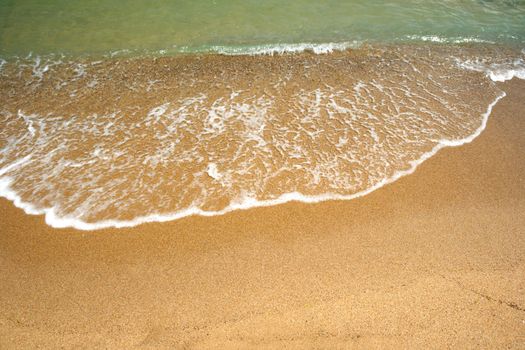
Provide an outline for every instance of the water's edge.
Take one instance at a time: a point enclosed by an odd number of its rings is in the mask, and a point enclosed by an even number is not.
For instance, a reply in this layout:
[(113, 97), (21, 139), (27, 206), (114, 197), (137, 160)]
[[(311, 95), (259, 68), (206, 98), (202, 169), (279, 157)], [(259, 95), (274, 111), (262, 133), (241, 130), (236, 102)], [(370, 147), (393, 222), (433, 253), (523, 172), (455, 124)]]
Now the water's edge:
[[(10, 178), (0, 178), (0, 196), (9, 200), (17, 207), (23, 210), (26, 214), (35, 215), (45, 215), (45, 222), (53, 228), (65, 228), (69, 227), (81, 230), (95, 230), (107, 228), (120, 228), (131, 227), (146, 223), (171, 221), (194, 215), (207, 216), (222, 215), (234, 211), (282, 204), (294, 201), (306, 203), (315, 203), (332, 200), (349, 200), (365, 196), (403, 177), (414, 173), (420, 164), (433, 156), (440, 150), (446, 147), (457, 147), (471, 142), (477, 138), (486, 127), (488, 120), (493, 108), (507, 93), (503, 92), (495, 100), (490, 103), (483, 117), (480, 127), (471, 135), (461, 140), (442, 140), (430, 151), (423, 154), (421, 158), (411, 163), (411, 167), (407, 170), (397, 172), (392, 176), (363, 191), (350, 195), (328, 194), (309, 196), (297, 192), (291, 193), (286, 193), (275, 199), (259, 201), (250, 197), (232, 204), (220, 211), (205, 211), (194, 208), (171, 214), (160, 215), (156, 214), (139, 217), (132, 220), (123, 221), (115, 220), (107, 220), (94, 223), (83, 222), (78, 219), (58, 217), (53, 208), (36, 209), (31, 203), (24, 202), (18, 194), (10, 188)], [(0, 171), (0, 176), (11, 169), (24, 163), (27, 159), (22, 158)], [(509, 77), (516, 76), (523, 79), (523, 74), (516, 74)], [(504, 81), (499, 76), (493, 81)]]
[[(95, 230), (107, 228), (120, 228), (137, 226), (143, 223), (171, 221), (194, 215), (207, 216), (222, 215), (237, 210), (244, 210), (252, 208), (277, 205), (293, 201), (307, 203), (316, 203), (331, 200), (349, 200), (361, 197), (414, 172), (418, 166), (445, 147), (457, 147), (471, 142), (481, 134), (485, 128), (493, 108), (506, 94), (499, 89), (495, 89), (496, 94), (491, 97), (491, 101), (484, 110), (485, 103), (481, 104), (475, 115), (480, 117), (480, 125), (476, 123), (466, 136), (452, 139), (448, 138), (444, 135), (434, 140), (435, 144), (430, 150), (420, 154), (408, 162), (405, 167), (398, 169), (366, 187), (359, 189), (353, 193), (344, 194), (324, 190), (317, 194), (305, 194), (302, 190), (286, 191), (279, 193), (273, 199), (258, 199), (250, 195), (243, 195), (231, 200), (227, 206), (218, 208), (200, 208), (196, 206), (191, 206), (163, 214), (138, 215), (129, 220), (123, 219), (103, 219), (91, 222), (80, 217), (76, 217), (60, 214), (54, 206), (44, 205), (39, 205), (23, 199), (22, 192), (18, 193), (13, 186), (14, 178), (9, 177), (9, 172), (32, 161), (31, 155), (21, 155), (17, 158), (13, 158), (0, 169), (0, 196), (9, 200), (17, 207), (22, 209), (26, 213), (32, 215), (44, 215), (47, 224), (55, 228), (63, 228), (70, 227), (81, 230)], [(522, 57), (500, 63), (494, 63), (488, 64), (482, 60), (461, 60), (453, 57), (449, 57), (460, 70), (481, 72), (488, 79), (493, 82), (502, 82), (514, 78), (525, 79), (525, 64)], [(248, 55), (282, 54), (293, 55), (297, 52), (311, 51), (315, 54), (323, 55), (335, 51), (343, 51), (348, 50), (347, 44), (342, 45), (325, 44), (317, 47), (305, 45), (293, 47), (286, 47), (285, 51), (276, 50), (276, 46), (270, 47), (271, 51), (252, 52)], [(24, 65), (31, 68), (33, 76), (42, 79), (43, 74), (52, 68), (36, 57), (34, 65)], [(220, 174), (213, 163), (209, 163), (207, 172), (210, 177), (216, 180), (220, 178)], [(31, 124), (27, 126), (29, 134), (35, 133)], [(430, 37), (429, 41), (438, 42), (433, 45), (442, 45), (437, 39)], [(6, 61), (0, 60), (0, 74)], [(110, 59), (114, 63), (119, 64), (118, 60)], [(484, 80), (480, 74), (480, 81)], [(525, 53), (522, 49), (521, 56)], [(79, 74), (83, 74), (82, 68)], [(17, 90), (12, 91), (17, 94)]]

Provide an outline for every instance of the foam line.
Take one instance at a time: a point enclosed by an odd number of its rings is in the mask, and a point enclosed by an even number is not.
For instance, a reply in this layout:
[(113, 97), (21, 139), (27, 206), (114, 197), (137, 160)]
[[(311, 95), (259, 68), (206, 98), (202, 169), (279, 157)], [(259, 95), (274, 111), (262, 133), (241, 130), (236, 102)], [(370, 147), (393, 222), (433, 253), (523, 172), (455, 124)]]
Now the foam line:
[[(259, 200), (249, 197), (239, 199), (220, 211), (205, 211), (196, 207), (192, 207), (166, 214), (153, 214), (137, 217), (131, 220), (107, 220), (95, 222), (86, 222), (74, 217), (60, 216), (55, 208), (38, 208), (30, 202), (25, 202), (12, 186), (13, 179), (9, 175), (14, 170), (32, 160), (30, 155), (11, 162), (0, 168), (0, 196), (12, 201), (16, 207), (23, 209), (27, 214), (38, 215), (45, 215), (45, 220), (48, 225), (57, 228), (70, 227), (81, 230), (94, 230), (106, 228), (114, 228), (131, 227), (150, 222), (165, 222), (193, 215), (210, 216), (221, 215), (232, 211), (277, 205), (293, 201), (308, 203), (316, 203), (331, 200), (349, 200), (364, 196), (407, 175), (412, 174), (421, 163), (435, 155), (441, 148), (460, 146), (471, 142), (483, 132), (493, 108), (499, 100), (503, 98), (506, 94), (502, 92), (488, 106), (487, 110), (482, 116), (481, 125), (471, 134), (465, 138), (457, 140), (442, 139), (431, 150), (425, 153), (418, 159), (410, 163), (408, 169), (395, 172), (391, 177), (387, 178), (364, 190), (350, 195), (327, 193), (311, 196), (296, 192), (285, 193), (277, 198), (270, 200)], [(458, 62), (459, 66), (465, 69), (483, 72), (493, 81), (505, 81), (514, 77), (525, 79), (525, 64), (521, 58), (511, 63), (489, 65), (478, 62)], [(159, 119), (167, 112), (168, 103), (153, 109), (147, 117)], [(209, 164), (207, 171), (209, 176), (216, 180), (220, 180), (222, 175), (214, 162)], [(30, 135), (35, 132), (30, 120), (26, 120)], [(19, 112), (19, 116), (24, 119), (29, 117)]]
[[(154, 214), (137, 217), (132, 220), (106, 220), (93, 223), (85, 222), (76, 218), (58, 216), (54, 208), (36, 208), (30, 203), (24, 202), (20, 196), (10, 187), (12, 181), (8, 176), (0, 178), (0, 196), (12, 201), (15, 206), (22, 209), (28, 214), (43, 214), (47, 224), (55, 228), (65, 228), (70, 227), (80, 230), (94, 230), (108, 228), (119, 228), (132, 227), (145, 223), (170, 221), (194, 215), (209, 216), (222, 215), (234, 211), (262, 207), (272, 206), (294, 201), (306, 203), (316, 203), (331, 200), (349, 200), (362, 197), (415, 171), (419, 165), (434, 155), (442, 148), (460, 146), (471, 142), (482, 133), (486, 127), (488, 119), (496, 103), (506, 95), (503, 91), (488, 107), (486, 112), (482, 115), (483, 119), (479, 128), (472, 134), (464, 139), (456, 140), (442, 140), (431, 150), (425, 153), (417, 160), (410, 163), (410, 169), (398, 171), (390, 177), (386, 178), (365, 190), (349, 195), (332, 194), (328, 193), (314, 196), (310, 196), (296, 192), (286, 193), (275, 199), (259, 201), (254, 198), (244, 198), (219, 211), (205, 211), (195, 207), (168, 214)], [(6, 168), (0, 170), (0, 174), (5, 174), (10, 170), (26, 161), (21, 160), (10, 165)]]
[(487, 65), (482, 62), (474, 62), (470, 61), (462, 62), (458, 62), (459, 66), (465, 69), (472, 70), (485, 73), (492, 81), (497, 82), (503, 82), (511, 79), (515, 77), (521, 79), (525, 79), (525, 63), (522, 59), (518, 59), (511, 63), (500, 63)]
[(336, 51), (343, 51), (350, 48), (356, 48), (360, 46), (360, 42), (356, 41), (351, 42), (331, 43), (316, 44), (312, 43), (285, 44), (277, 45), (263, 45), (244, 48), (226, 47), (212, 47), (212, 51), (222, 54), (231, 55), (245, 54), (252, 55), (278, 54), (303, 52), (308, 50), (313, 52), (316, 54), (324, 54)]
[(170, 48), (165, 48), (158, 50), (132, 50), (128, 49), (111, 51), (104, 55), (109, 58), (120, 57), (126, 57), (132, 55), (143, 54), (147, 55), (152, 54), (161, 56), (175, 54), (209, 54), (211, 53), (232, 56), (246, 55), (250, 56), (263, 55), (269, 55), (293, 53), (298, 53), (306, 51), (310, 51), (316, 54), (323, 54), (355, 48), (359, 48), (363, 43), (363, 41), (353, 40), (353, 41), (318, 43), (311, 43), (307, 42), (297, 43), (266, 44), (244, 45), (212, 45), (190, 46), (179, 46), (175, 45)]
[[(372, 39), (370, 40), (350, 40), (338, 42), (330, 42), (320, 43), (310, 42), (267, 44), (241, 45), (212, 45), (190, 46), (176, 46), (168, 47), (157, 50), (139, 49), (122, 49), (110, 51), (103, 55), (108, 58), (123, 57), (128, 57), (153, 54), (161, 56), (175, 54), (200, 54), (213, 53), (232, 56), (243, 55), (253, 56), (258, 55), (270, 55), (294, 53), (298, 53), (306, 51), (310, 51), (316, 54), (324, 54), (358, 48), (365, 44), (380, 44), (384, 42)], [(394, 38), (392, 42), (429, 42), (439, 44), (466, 44), (471, 43), (496, 44), (496, 42), (471, 36), (461, 37), (462, 36), (451, 37), (447, 37), (436, 35), (407, 35)], [(34, 59), (34, 75), (39, 78), (51, 67), (48, 65), (42, 65), (41, 59), (65, 58), (68, 54), (62, 53), (56, 55), (36, 56)], [(4, 58), (12, 59), (21, 57), (16, 56), (0, 57), (0, 72), (7, 61)], [(26, 57), (26, 59), (31, 58), (32, 54)], [(53, 64), (58, 62), (49, 62)], [(83, 71), (79, 71), (79, 75)]]
[(408, 40), (439, 43), (451, 43), (455, 44), (468, 43), (479, 43), (494, 44), (495, 42), (482, 39), (475, 37), (445, 37), (437, 35), (408, 35), (402, 38)]

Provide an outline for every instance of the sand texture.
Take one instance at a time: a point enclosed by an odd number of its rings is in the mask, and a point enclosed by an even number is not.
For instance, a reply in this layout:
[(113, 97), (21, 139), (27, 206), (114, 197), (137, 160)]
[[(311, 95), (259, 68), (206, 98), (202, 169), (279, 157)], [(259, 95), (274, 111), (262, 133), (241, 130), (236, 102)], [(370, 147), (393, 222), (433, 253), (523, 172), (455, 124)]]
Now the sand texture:
[(3, 199), (0, 204), (0, 349), (64, 348), (69, 349), (143, 348), (190, 349), (310, 348), (317, 349), (380, 348), (525, 348), (525, 82), (515, 79), (500, 86), (508, 95), (495, 106), (486, 130), (474, 142), (460, 147), (443, 149), (411, 175), (357, 200), (308, 204), (294, 203), (236, 212), (214, 217), (189, 217), (168, 223), (146, 224), (130, 229), (113, 229), (93, 231), (57, 230), (46, 225), (42, 216), (30, 216)]

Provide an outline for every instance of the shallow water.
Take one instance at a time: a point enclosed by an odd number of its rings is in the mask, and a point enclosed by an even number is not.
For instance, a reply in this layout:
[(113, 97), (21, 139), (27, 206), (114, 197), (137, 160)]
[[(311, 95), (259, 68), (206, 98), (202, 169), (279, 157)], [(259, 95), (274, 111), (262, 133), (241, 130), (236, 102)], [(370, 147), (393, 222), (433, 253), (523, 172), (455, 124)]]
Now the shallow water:
[(48, 225), (84, 229), (132, 226), (145, 222), (171, 220), (195, 214), (208, 215), (296, 200), (306, 202), (360, 197), (414, 171), (417, 166), (444, 147), (469, 143), (483, 131), (493, 106), (506, 94), (495, 83), (516, 77), (525, 79), (524, 4), (520, 1), (469, 1), (325, 2), (301, 1), (278, 6), (273, 2), (208, 1), (147, 3), (131, 0), (125, 8), (115, 2), (27, 1), (0, 1), (1, 40), (0, 79), (0, 193), (30, 214), (45, 214)]
[[(506, 74), (517, 61), (507, 62), (508, 53), (497, 50), (429, 45), (372, 47), (323, 55), (307, 53), (272, 56), (225, 56), (217, 55), (70, 61), (24, 60), (5, 64), (0, 81), (2, 108), (0, 175), (2, 193), (32, 213), (46, 213), (52, 225), (85, 228), (132, 225), (145, 221), (165, 220), (194, 214), (213, 215), (239, 208), (275, 204), (290, 200), (315, 201), (360, 196), (413, 171), (417, 165), (444, 146), (459, 145), (471, 140), (483, 130), (492, 105), (504, 95), (486, 75), (495, 64), (506, 65)], [(484, 54), (490, 62), (478, 60)]]
[(84, 54), (103, 53), (124, 50), (175, 52), (216, 51), (255, 51), (285, 44), (347, 42), (380, 42), (434, 40), (450, 42), (461, 41), (485, 41), (520, 44), (525, 41), (525, 1), (509, 0), (490, 1), (486, 0), (457, 0), (433, 1), (411, 0), (354, 0), (350, 1), (332, 0), (325, 1), (309, 0), (284, 1), (224, 0), (195, 0), (189, 1), (159, 0), (155, 1), (129, 0), (125, 2), (114, 0), (71, 1), (67, 0), (0, 0), (0, 54), (4, 56), (53, 53)]

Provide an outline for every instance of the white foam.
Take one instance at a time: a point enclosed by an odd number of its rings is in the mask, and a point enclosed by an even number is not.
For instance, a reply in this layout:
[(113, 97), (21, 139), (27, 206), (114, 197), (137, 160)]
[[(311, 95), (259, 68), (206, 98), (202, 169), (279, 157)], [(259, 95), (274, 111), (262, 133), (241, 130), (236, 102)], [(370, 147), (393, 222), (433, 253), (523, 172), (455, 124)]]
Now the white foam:
[(34, 137), (36, 133), (36, 128), (35, 130), (33, 119), (36, 116), (32, 115), (26, 115), (21, 111), (19, 109), (18, 114), (18, 116), (22, 118), (26, 124), (27, 126), (28, 131), (30, 134), (30, 135)]
[(207, 170), (207, 174), (212, 178), (216, 180), (220, 180), (222, 176), (218, 170), (217, 165), (214, 163), (209, 163), (208, 166)]
[[(24, 202), (20, 196), (13, 190), (11, 188), (12, 178), (5, 176), (0, 177), (0, 197), (4, 197), (8, 200), (12, 201), (15, 206), (22, 209), (26, 214), (33, 215), (46, 215), (46, 223), (47, 221), (47, 213), (53, 208), (47, 209), (39, 209), (35, 207), (32, 203)], [(21, 165), (21, 163), (15, 165)], [(74, 225), (70, 227), (75, 227)], [(91, 229), (96, 229), (95, 227)], [(84, 228), (89, 229), (90, 228)]]
[[(0, 177), (6, 174), (10, 171), (29, 161), (31, 159), (31, 155), (28, 155), (24, 157), (13, 162), (7, 166), (3, 168), (0, 169)], [(1, 181), (1, 177), (0, 179)]]
[(45, 65), (41, 66), (41, 58), (39, 57), (37, 57), (33, 66), (33, 74), (40, 79), (42, 79), (45, 72), (47, 72), (49, 69), (49, 65)]
[[(505, 94), (501, 93), (488, 107), (481, 120), (481, 125), (467, 137), (460, 139), (442, 139), (429, 151), (423, 154), (416, 160), (411, 162), (402, 170), (373, 184), (366, 189), (350, 195), (327, 193), (313, 196), (295, 192), (284, 193), (278, 197), (270, 200), (260, 200), (247, 193), (232, 200), (231, 204), (222, 210), (208, 211), (198, 208), (202, 201), (190, 207), (164, 214), (154, 213), (137, 217), (131, 220), (106, 220), (95, 222), (86, 222), (79, 218), (89, 212), (91, 202), (81, 207), (76, 207), (72, 213), (64, 216), (59, 206), (44, 208), (23, 200), (22, 196), (13, 189), (13, 180), (10, 173), (32, 160), (30, 155), (8, 163), (4, 167), (0, 167), (0, 196), (5, 197), (29, 214), (43, 214), (47, 223), (51, 226), (59, 228), (68, 227), (84, 230), (91, 230), (114, 227), (130, 227), (149, 222), (164, 222), (192, 215), (211, 216), (224, 214), (235, 210), (276, 205), (292, 201), (312, 203), (330, 200), (349, 200), (366, 195), (406, 175), (413, 173), (419, 165), (434, 155), (442, 148), (459, 146), (472, 141), (484, 130), (493, 107)], [(145, 120), (150, 123), (161, 123), (168, 132), (164, 135), (175, 135), (178, 127), (186, 127), (185, 120), (200, 111), (204, 111), (209, 132), (214, 135), (226, 129), (224, 123), (230, 119), (242, 120), (248, 136), (261, 143), (265, 141), (260, 136), (265, 126), (265, 109), (272, 103), (272, 99), (249, 97), (233, 89), (228, 95), (230, 102), (226, 103), (220, 98), (211, 103), (200, 103), (207, 98), (204, 94), (184, 99), (178, 105), (175, 101), (158, 105), (147, 112)], [(295, 99), (302, 118), (301, 123), (308, 124), (311, 119), (321, 115), (320, 106), (326, 106), (327, 115), (345, 114), (347, 121), (355, 120), (355, 101), (344, 97), (332, 89), (327, 92), (317, 89), (308, 92), (301, 90), (303, 99)], [(510, 63), (487, 64), (482, 62), (458, 62), (460, 67), (486, 73), (488, 77), (494, 81), (504, 81), (514, 77), (525, 78), (525, 65), (520, 59)], [(399, 98), (398, 93), (411, 97), (410, 91), (399, 92), (400, 88), (396, 84), (396, 93), (386, 84), (385, 86), (373, 81), (368, 84), (360, 82), (349, 88), (352, 96), (367, 106), (374, 100), (374, 87), (383, 95), (394, 101)], [(216, 163), (209, 162), (206, 167), (205, 158), (201, 158), (204, 165), (199, 175), (208, 176), (228, 188), (232, 182), (228, 167), (219, 168)], [(151, 156), (146, 157), (145, 161), (153, 166), (165, 159), (172, 159), (177, 140), (167, 139), (166, 143), (160, 143)], [(123, 154), (116, 150), (112, 157), (96, 147), (86, 161), (78, 162), (62, 162), (61, 166), (77, 168), (93, 164), (100, 159), (114, 159)], [(17, 115), (26, 123), (27, 131), (24, 137), (36, 138), (45, 135), (36, 115), (26, 115), (20, 110)], [(98, 136), (102, 135), (109, 136), (113, 134), (112, 127), (120, 123), (114, 121), (117, 114), (112, 114), (109, 123), (89, 124), (89, 128), (82, 128), (83, 133), (89, 130)], [(289, 158), (305, 159), (305, 151), (294, 142), (287, 144), (285, 140), (281, 151)], [(381, 130), (367, 127), (370, 137), (366, 141), (375, 147), (384, 139)], [(343, 148), (351, 139), (347, 133), (334, 140), (334, 146)], [(75, 117), (66, 119), (60, 124), (62, 129), (69, 130), (69, 122), (73, 125)], [(449, 104), (440, 97), (435, 95), (430, 91), (424, 91), (448, 108)], [(196, 161), (190, 156), (186, 157), (187, 153), (182, 153), (176, 158), (180, 161)], [(312, 131), (307, 128), (302, 131), (314, 139), (319, 130)], [(310, 169), (315, 183), (319, 180), (318, 168)], [(328, 162), (326, 168), (329, 177), (332, 165)], [(395, 103), (392, 108), (400, 114), (398, 107)], [(368, 113), (368, 121), (376, 117)], [(163, 135), (158, 135), (159, 140), (167, 138)], [(404, 117), (410, 118), (411, 114), (405, 113)], [(87, 119), (97, 119), (95, 114)], [(353, 154), (347, 157), (352, 162)], [(347, 184), (340, 187), (350, 188)], [(95, 195), (91, 201), (96, 201)], [(440, 84), (441, 91), (445, 91)], [(237, 98), (243, 102), (236, 102)]]
[(500, 70), (494, 70), (490, 71), (489, 76), (493, 81), (499, 82), (503, 82), (507, 80), (511, 80), (512, 78), (516, 77), (520, 79), (525, 79), (525, 66), (524, 68), (513, 70), (506, 69)]
[[(267, 200), (261, 200), (248, 196), (232, 201), (230, 205), (219, 211), (206, 211), (193, 206), (173, 213), (163, 214), (153, 214), (137, 217), (131, 220), (106, 220), (95, 222), (86, 222), (77, 218), (57, 215), (55, 208), (36, 208), (30, 203), (24, 201), (11, 187), (11, 179), (5, 176), (0, 178), (0, 196), (12, 201), (14, 205), (22, 209), (28, 214), (43, 214), (47, 224), (55, 228), (64, 228), (69, 227), (81, 230), (94, 230), (108, 228), (117, 228), (132, 227), (145, 223), (170, 221), (194, 215), (209, 216), (222, 215), (232, 211), (271, 206), (294, 201), (309, 203), (316, 203), (331, 200), (349, 200), (361, 197), (414, 172), (420, 164), (434, 155), (442, 148), (458, 146), (472, 142), (485, 128), (493, 107), (506, 94), (502, 92), (494, 101), (490, 103), (486, 111), (482, 116), (482, 122), (478, 129), (466, 138), (455, 140), (442, 139), (432, 150), (425, 153), (418, 159), (411, 162), (408, 169), (395, 172), (392, 176), (383, 179), (365, 190), (349, 195), (329, 193), (311, 196), (296, 192), (285, 193), (275, 199)], [(214, 178), (218, 178), (220, 174), (215, 164), (211, 162), (208, 167), (208, 174)], [(10, 165), (8, 170), (0, 169), (0, 174), (4, 174), (27, 161), (28, 159), (16, 162)]]
[(480, 72), (484, 72), (492, 81), (499, 82), (503, 82), (511, 79), (515, 77), (521, 79), (525, 79), (525, 61), (522, 59), (517, 59), (511, 62), (497, 63), (487, 63), (482, 61), (478, 61), (472, 60), (462, 61), (458, 59), (457, 62), (459, 66), (465, 69), (472, 70)]
[(158, 106), (154, 108), (149, 112), (147, 116), (150, 117), (158, 118), (162, 116), (166, 111), (168, 108), (170, 104), (171, 103), (165, 103), (165, 104)]
[(170, 48), (150, 51), (149, 50), (129, 49), (116, 50), (108, 52), (103, 56), (111, 58), (144, 54), (151, 54), (163, 56), (172, 53), (188, 53), (192, 54), (199, 53), (214, 53), (226, 55), (269, 55), (291, 53), (295, 53), (307, 51), (311, 51), (317, 54), (325, 54), (337, 51), (343, 51), (348, 49), (360, 47), (363, 43), (362, 41), (355, 40), (351, 41), (320, 43), (307, 43), (309, 42), (297, 43), (265, 44), (255, 45), (245, 45), (229, 46), (225, 45), (181, 46), (175, 45)]
[(453, 43), (457, 44), (462, 43), (485, 43), (494, 44), (494, 42), (474, 37), (444, 37), (437, 35), (407, 35), (403, 39), (422, 41), (426, 42), (443, 43)]
[(155, 107), (148, 112), (147, 117), (146, 125), (149, 126), (153, 123), (157, 123), (161, 117), (165, 114), (168, 109), (170, 105), (170, 103), (166, 103), (159, 106)]
[(311, 51), (317, 54), (325, 54), (337, 51), (343, 51), (352, 48), (358, 48), (362, 43), (358, 41), (352, 41), (350, 42), (326, 43), (305, 43), (273, 44), (241, 47), (229, 46), (213, 46), (208, 49), (208, 51), (226, 55), (269, 55), (291, 53), (295, 53), (307, 51)]
[[(38, 81), (42, 81), (45, 74), (49, 72), (52, 67), (59, 65), (64, 62), (61, 60), (65, 57), (62, 55), (56, 55), (36, 56), (33, 58), (32, 52), (25, 58), (25, 60), (33, 61), (29, 63), (19, 64), (19, 68), (25, 68), (27, 67), (31, 69), (32, 75)], [(3, 59), (1, 61), (5, 62), (6, 63)], [(0, 68), (1, 69), (2, 64)]]
[(77, 63), (73, 69), (75, 73), (75, 78), (80, 78), (85, 76), (86, 74), (86, 70), (85, 72), (86, 65), (81, 63)]
[(132, 50), (128, 49), (122, 49), (120, 50), (115, 50), (110, 52), (105, 56), (108, 57), (112, 58), (114, 57), (128, 55), (133, 52)]

